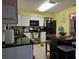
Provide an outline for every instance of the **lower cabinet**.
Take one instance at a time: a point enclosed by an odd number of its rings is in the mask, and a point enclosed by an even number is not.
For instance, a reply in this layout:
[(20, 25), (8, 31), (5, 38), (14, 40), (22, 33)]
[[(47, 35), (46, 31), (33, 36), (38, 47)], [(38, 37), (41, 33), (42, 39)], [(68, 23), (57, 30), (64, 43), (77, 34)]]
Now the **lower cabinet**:
[(2, 51), (2, 59), (33, 59), (32, 50), (32, 45), (25, 45), (23, 46), (13, 47), (7, 48), (3, 48)]

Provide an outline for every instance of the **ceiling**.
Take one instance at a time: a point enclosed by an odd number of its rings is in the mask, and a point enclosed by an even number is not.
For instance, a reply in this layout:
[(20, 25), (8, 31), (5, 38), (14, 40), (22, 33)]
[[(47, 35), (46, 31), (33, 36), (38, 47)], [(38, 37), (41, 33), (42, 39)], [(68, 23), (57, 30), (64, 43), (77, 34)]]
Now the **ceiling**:
[[(37, 9), (38, 7), (46, 1), (48, 0), (18, 0), (18, 8), (19, 10), (23, 10), (26, 11), (24, 10), (35, 12), (39, 12)], [(48, 13), (55, 12), (65, 9), (66, 8), (72, 7), (71, 6), (74, 4), (76, 4), (76, 0), (51, 0), (49, 1), (56, 2), (58, 4), (56, 5), (52, 8), (44, 12), (50, 12)]]

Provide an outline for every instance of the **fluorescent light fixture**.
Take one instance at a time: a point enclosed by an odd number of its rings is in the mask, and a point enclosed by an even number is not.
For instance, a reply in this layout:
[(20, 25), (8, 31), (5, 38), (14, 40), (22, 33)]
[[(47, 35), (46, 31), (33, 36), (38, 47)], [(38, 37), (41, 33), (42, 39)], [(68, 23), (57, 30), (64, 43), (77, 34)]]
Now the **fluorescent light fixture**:
[(43, 12), (47, 10), (56, 5), (55, 3), (51, 3), (48, 1), (45, 2), (45, 3), (41, 5), (38, 9), (39, 11)]

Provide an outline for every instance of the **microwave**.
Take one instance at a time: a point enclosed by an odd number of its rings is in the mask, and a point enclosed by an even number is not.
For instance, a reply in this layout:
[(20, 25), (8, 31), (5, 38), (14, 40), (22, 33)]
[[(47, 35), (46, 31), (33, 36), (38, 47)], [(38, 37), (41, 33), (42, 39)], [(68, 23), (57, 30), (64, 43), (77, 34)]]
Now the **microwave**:
[(37, 20), (30, 20), (30, 26), (39, 26), (39, 21)]

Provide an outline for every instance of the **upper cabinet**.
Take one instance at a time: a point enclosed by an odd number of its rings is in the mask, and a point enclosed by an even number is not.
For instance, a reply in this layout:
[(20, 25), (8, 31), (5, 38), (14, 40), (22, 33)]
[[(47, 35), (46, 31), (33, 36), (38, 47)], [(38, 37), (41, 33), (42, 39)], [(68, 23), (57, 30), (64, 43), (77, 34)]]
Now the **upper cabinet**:
[(18, 22), (17, 26), (30, 26), (30, 21), (38, 21), (39, 22), (39, 26), (44, 26), (44, 17), (31, 16), (20, 16), (19, 14), (18, 18)]
[(22, 26), (30, 26), (30, 21), (29, 23), (30, 17), (26, 16), (22, 16), (22, 24), (21, 22)]
[(17, 24), (18, 23), (17, 10), (17, 0), (2, 0), (2, 23), (5, 24)]

